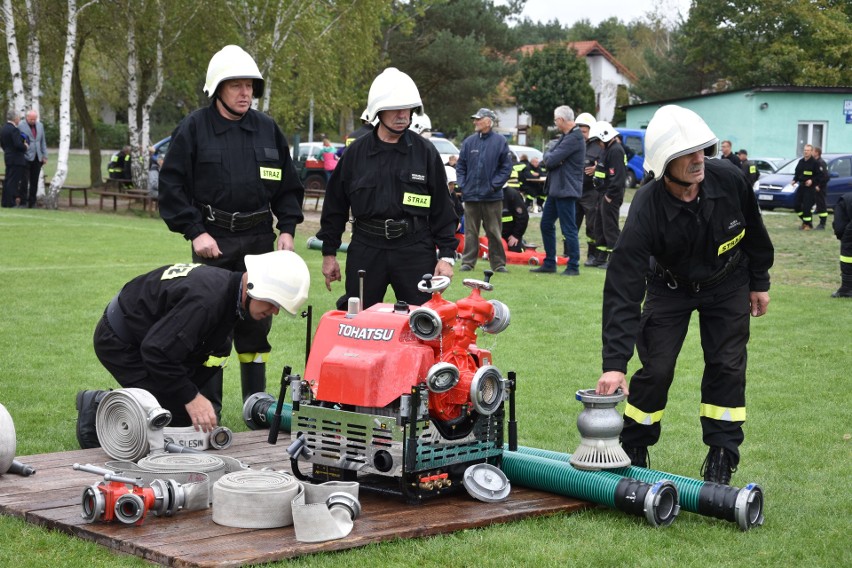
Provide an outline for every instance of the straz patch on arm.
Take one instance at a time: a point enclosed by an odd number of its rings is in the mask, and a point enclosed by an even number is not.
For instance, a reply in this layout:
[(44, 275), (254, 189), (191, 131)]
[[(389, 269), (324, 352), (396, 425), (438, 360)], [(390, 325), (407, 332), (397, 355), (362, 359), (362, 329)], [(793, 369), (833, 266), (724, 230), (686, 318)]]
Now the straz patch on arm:
[(264, 180), (280, 181), (282, 178), (282, 171), (280, 168), (276, 168), (260, 167), (260, 178)]
[(718, 254), (719, 256), (735, 247), (743, 238), (745, 235), (745, 228), (739, 234), (732, 239), (722, 244), (718, 249)]
[(190, 271), (202, 264), (198, 263), (185, 264), (176, 264), (169, 267), (164, 271), (161, 277), (161, 280), (168, 280), (187, 276)]

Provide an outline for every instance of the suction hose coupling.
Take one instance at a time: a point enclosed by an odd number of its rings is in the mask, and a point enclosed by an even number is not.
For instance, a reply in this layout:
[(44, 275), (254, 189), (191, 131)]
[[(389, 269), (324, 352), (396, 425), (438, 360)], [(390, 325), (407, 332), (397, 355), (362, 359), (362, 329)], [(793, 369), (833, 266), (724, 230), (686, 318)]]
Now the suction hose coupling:
[(626, 513), (644, 517), (653, 527), (668, 526), (673, 522), (680, 510), (678, 493), (675, 484), (668, 480), (662, 480), (651, 484), (627, 478), (623, 479), (616, 487), (615, 498), (616, 507)]
[[(277, 401), (272, 395), (264, 392), (259, 392), (249, 396), (244, 403), (242, 415), (244, 422), (250, 430), (269, 429), (274, 419)], [(290, 433), (292, 413), (292, 404), (283, 403), (282, 406), (282, 412), (279, 420), (280, 430)]]
[(704, 515), (737, 523), (741, 530), (746, 531), (764, 523), (764, 500), (762, 488), (757, 484), (751, 483), (740, 489), (735, 487), (713, 483), (705, 482), (701, 487), (698, 496), (698, 512)]

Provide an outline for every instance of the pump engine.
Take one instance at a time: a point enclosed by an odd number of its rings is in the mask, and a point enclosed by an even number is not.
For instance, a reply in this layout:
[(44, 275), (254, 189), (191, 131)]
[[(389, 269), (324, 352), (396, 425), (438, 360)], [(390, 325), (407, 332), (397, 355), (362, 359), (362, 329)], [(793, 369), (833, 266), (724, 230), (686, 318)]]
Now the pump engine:
[[(485, 300), (480, 293), (493, 290), (490, 271), (485, 271), (485, 280), (465, 279), (463, 284), (471, 289), (469, 296), (454, 303), (441, 297), (451, 280), (426, 274), (417, 287), (433, 296), (420, 307), (403, 304), (377, 304), (361, 312), (358, 299), (351, 299), (348, 311), (336, 310), (323, 315), (317, 329), (303, 378), (292, 378), (291, 458), (294, 474), (310, 481), (358, 480), (364, 488), (400, 495), (411, 502), (461, 487), (465, 468), (478, 463), (499, 464), (503, 447), (504, 402), (512, 395), (513, 386), (493, 364), (491, 352), (476, 345), (476, 329), (496, 335), (510, 324), (509, 308), (497, 300)], [(312, 463), (312, 474), (301, 473), (300, 462)]]

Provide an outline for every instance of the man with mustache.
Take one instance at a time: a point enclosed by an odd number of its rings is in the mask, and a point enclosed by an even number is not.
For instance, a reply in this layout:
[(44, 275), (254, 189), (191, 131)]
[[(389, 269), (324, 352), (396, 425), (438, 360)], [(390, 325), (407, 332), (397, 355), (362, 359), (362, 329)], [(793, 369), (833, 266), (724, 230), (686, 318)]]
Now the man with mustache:
[[(159, 204), (161, 216), (172, 231), (181, 234), (191, 243), (192, 261), (235, 271), (245, 271), (243, 260), (246, 254), (261, 254), (275, 250), (292, 250), (296, 225), (304, 221), (301, 208), (304, 190), (292, 163), (288, 144), (278, 125), (269, 116), (252, 109), (252, 99), (263, 97), (264, 81), (256, 64), (249, 54), (236, 45), (227, 45), (214, 55), (209, 62), (204, 89), (211, 101), (210, 105), (194, 112), (184, 119), (175, 130), (159, 176)], [(271, 320), (256, 321), (248, 319), (239, 322), (234, 332), (234, 344), (240, 363), (243, 401), (253, 393), (266, 391), (265, 365), (271, 350), (267, 337), (271, 328)], [(204, 393), (218, 410), (222, 404), (221, 375), (208, 382)], [(277, 239), (273, 229), (273, 214), (279, 234)]]
[(398, 302), (420, 305), (432, 296), (417, 287), (424, 273), (452, 277), (455, 251), (458, 242), (454, 235), (458, 220), (448, 190), (445, 167), (434, 145), (410, 129), (412, 112), (422, 113), (423, 104), (415, 82), (405, 73), (395, 68), (387, 68), (375, 78), (369, 90), (366, 121), (376, 124), (374, 129), (349, 145), (332, 174), (325, 195), (318, 238), (322, 240), (323, 272), (327, 289), (331, 292), (331, 283), (342, 279), (336, 255), (347, 220), (354, 217), (352, 238), (347, 251), (345, 293), (337, 302), (338, 309), (345, 309), (349, 298), (361, 297), (361, 281), (358, 271), (364, 271), (362, 310), (383, 301), (388, 286), (392, 287)]
[[(648, 467), (648, 447), (658, 442), (669, 389), (673, 380), (677, 358), (684, 342), (692, 312), (697, 310), (705, 364), (701, 387), (700, 421), (708, 453), (701, 471), (705, 481), (728, 484), (739, 462), (739, 447), (744, 438), (742, 425), (746, 418), (745, 399), (746, 348), (749, 337), (749, 318), (765, 315), (769, 301), (769, 271), (775, 253), (762, 219), (754, 193), (739, 169), (726, 160), (707, 160), (715, 155), (718, 139), (696, 112), (674, 105), (660, 107), (646, 129), (644, 168), (651, 180), (636, 192), (620, 237), (612, 251), (604, 288), (602, 328), (602, 374), (596, 387), (599, 394), (611, 394), (620, 387), (628, 396), (620, 442), (635, 466)], [(642, 366), (633, 374), (628, 391), (626, 371), (635, 346)]]

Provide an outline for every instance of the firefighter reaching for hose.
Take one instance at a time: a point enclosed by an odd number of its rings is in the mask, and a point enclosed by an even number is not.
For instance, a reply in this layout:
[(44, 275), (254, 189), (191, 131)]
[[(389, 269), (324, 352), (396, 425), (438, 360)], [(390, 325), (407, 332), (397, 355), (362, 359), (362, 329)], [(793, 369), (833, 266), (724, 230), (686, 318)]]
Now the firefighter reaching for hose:
[[(123, 388), (139, 388), (149, 391), (172, 415), (171, 426), (191, 426), (206, 432), (218, 426), (218, 419), (211, 401), (201, 393), (207, 383), (221, 376), (223, 366), (231, 349), (231, 339), (235, 325), (244, 320), (263, 321), (283, 310), (295, 316), (308, 296), (310, 275), (306, 264), (294, 251), (276, 251), (265, 254), (244, 256), (247, 272), (236, 272), (199, 264), (179, 264), (161, 267), (128, 282), (107, 306), (94, 332), (94, 353)], [(94, 430), (96, 408), (106, 391), (86, 390), (77, 394), (78, 423), (77, 428), (78, 440), (83, 448), (98, 446)]]
[[(739, 447), (744, 437), (742, 426), (746, 418), (745, 400), (746, 348), (749, 337), (749, 318), (765, 315), (769, 301), (769, 271), (775, 254), (753, 191), (739, 169), (725, 160), (705, 160), (716, 153), (718, 138), (695, 112), (672, 104), (659, 108), (646, 129), (644, 167), (650, 180), (636, 192), (619, 239), (612, 252), (604, 286), (602, 329), (602, 374), (595, 389), (601, 394), (611, 394), (621, 387), (628, 396), (620, 442), (636, 466), (648, 467), (647, 448), (658, 441), (669, 388), (673, 380), (677, 358), (684, 342), (692, 312), (697, 310), (705, 364), (701, 387), (700, 419), (704, 443), (710, 448), (702, 468), (705, 481), (727, 484), (740, 459)], [(642, 367), (632, 375), (629, 392), (625, 376), (635, 345)]]

